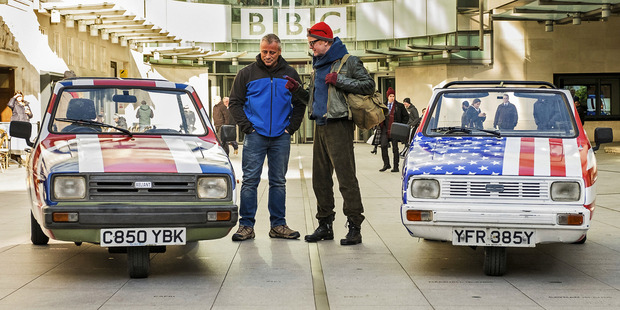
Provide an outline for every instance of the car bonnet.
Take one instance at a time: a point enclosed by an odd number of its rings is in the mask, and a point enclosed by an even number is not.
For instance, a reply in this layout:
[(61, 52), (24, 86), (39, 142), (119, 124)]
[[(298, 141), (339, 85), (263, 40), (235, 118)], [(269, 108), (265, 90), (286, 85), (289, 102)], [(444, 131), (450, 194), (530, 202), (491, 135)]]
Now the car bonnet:
[(581, 177), (586, 166), (586, 159), (581, 157), (576, 138), (568, 138), (564, 139), (554, 138), (510, 137), (469, 137), (453, 136), (431, 137), (418, 133), (413, 142), (406, 160), (405, 175), (409, 176), (416, 175), (497, 175), (520, 176), (555, 176), (562, 177), (566, 176)]

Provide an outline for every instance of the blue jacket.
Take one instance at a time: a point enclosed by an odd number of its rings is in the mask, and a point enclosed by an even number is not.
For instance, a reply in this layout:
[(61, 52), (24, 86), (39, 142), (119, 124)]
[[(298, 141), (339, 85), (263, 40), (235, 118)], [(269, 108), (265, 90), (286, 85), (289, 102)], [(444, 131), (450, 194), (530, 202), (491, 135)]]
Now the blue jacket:
[(298, 73), (280, 56), (276, 65), (271, 68), (267, 68), (258, 54), (255, 62), (240, 70), (235, 78), (230, 95), (229, 109), (234, 119), (244, 133), (248, 134), (255, 130), (261, 135), (269, 137), (277, 137), (283, 134), (286, 129), (291, 135), (299, 128), (305, 111), (305, 106), (299, 99), (294, 99), (290, 91), (285, 88), (287, 81), (283, 76), (289, 76), (301, 83)]

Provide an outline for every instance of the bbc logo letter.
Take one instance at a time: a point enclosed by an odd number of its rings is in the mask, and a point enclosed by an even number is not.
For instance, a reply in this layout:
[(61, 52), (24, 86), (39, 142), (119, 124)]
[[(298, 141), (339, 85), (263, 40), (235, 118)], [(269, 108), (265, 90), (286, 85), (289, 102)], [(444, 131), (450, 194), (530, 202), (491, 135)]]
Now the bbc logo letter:
[[(302, 40), (306, 39), (306, 29), (311, 27), (313, 23), (323, 21), (329, 24), (337, 35), (342, 38), (347, 37), (346, 28), (346, 7), (337, 7), (335, 8), (295, 9), (281, 9), (277, 10), (279, 18), (277, 35), (282, 39), (297, 39)], [(265, 34), (274, 33), (274, 11), (270, 9), (241, 9), (241, 36), (245, 39), (261, 39)], [(314, 10), (316, 20), (313, 22), (310, 20), (311, 10)]]

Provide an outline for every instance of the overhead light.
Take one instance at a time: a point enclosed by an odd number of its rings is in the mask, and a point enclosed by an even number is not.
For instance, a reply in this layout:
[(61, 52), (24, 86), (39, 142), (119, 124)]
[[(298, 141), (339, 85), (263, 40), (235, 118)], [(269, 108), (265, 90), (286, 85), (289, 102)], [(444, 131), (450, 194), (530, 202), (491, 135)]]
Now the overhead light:
[(204, 65), (204, 59), (203, 57), (199, 57), (198, 60), (198, 65), (202, 65), (200, 66)]
[(74, 25), (75, 21), (73, 17), (74, 16), (69, 15), (65, 15), (65, 20), (67, 29), (68, 28), (74, 28)]
[(109, 38), (109, 33), (107, 29), (101, 29), (101, 39), (104, 40), (108, 40)]
[(573, 22), (572, 20), (573, 25), (580, 25), (581, 23), (581, 13), (575, 13), (573, 16)]
[(545, 31), (548, 32), (553, 32), (553, 21), (548, 20), (548, 21), (545, 22)]
[(86, 32), (86, 30), (87, 26), (85, 21), (83, 20), (79, 20), (78, 23), (78, 31), (81, 32)]
[(172, 58), (172, 62), (173, 64), (177, 64), (178, 60), (177, 56), (175, 55), (173, 55)]
[(424, 53), (420, 52), (418, 52), (417, 55), (417, 60), (421, 61), (422, 60), (423, 60)]
[(611, 14), (611, 8), (610, 4), (603, 4), (602, 9), (602, 15), (601, 15), (603, 19), (607, 19)]
[(98, 30), (97, 26), (93, 25), (92, 25), (88, 28), (90, 28), (90, 36), (98, 36)]
[(160, 53), (157, 51), (156, 50), (153, 54), (153, 56), (154, 60), (159, 61), (160, 59)]
[(120, 37), (120, 45), (123, 46), (127, 46), (128, 44), (128, 40), (124, 37)]
[(116, 33), (112, 33), (111, 36), (111, 43), (119, 43), (119, 38), (117, 34)]
[(61, 18), (60, 17), (60, 12), (57, 10), (53, 9), (52, 11), (51, 9), (51, 23), (60, 23)]
[(450, 56), (450, 52), (448, 50), (444, 50), (442, 53), (442, 57), (445, 58), (449, 58)]
[(238, 64), (238, 59), (237, 57), (233, 57), (232, 59), (232, 63), (230, 63), (234, 66), (238, 65), (239, 63)]
[(99, 25), (103, 24), (103, 20), (102, 20), (101, 16), (97, 16), (94, 22), (94, 24)]

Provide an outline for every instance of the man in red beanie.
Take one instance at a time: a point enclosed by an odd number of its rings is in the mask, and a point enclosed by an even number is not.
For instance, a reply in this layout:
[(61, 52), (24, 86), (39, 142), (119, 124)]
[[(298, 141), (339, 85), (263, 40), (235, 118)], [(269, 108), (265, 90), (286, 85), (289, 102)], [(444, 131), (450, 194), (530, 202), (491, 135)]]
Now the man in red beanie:
[(316, 242), (322, 240), (330, 240), (334, 239), (332, 227), (335, 215), (334, 186), (332, 176), (335, 170), (344, 203), (343, 210), (347, 218), (349, 231), (345, 238), (340, 241), (341, 245), (361, 244), (361, 225), (364, 219), (362, 200), (356, 173), (353, 143), (355, 125), (350, 118), (348, 106), (346, 102), (346, 94), (351, 93), (367, 95), (373, 94), (375, 90), (374, 80), (368, 73), (360, 59), (351, 55), (344, 63), (339, 73), (336, 72), (340, 66), (342, 59), (348, 52), (346, 47), (338, 37), (334, 37), (332, 29), (325, 22), (319, 22), (307, 30), (308, 47), (313, 51), (313, 72), (308, 91), (301, 89), (295, 81), (290, 80), (286, 87), (309, 104), (309, 118), (315, 120), (312, 179), (314, 192), (317, 200), (317, 218), (320, 224), (313, 234), (304, 236), (307, 242)]
[(381, 152), (384, 165), (379, 171), (383, 172), (384, 171), (391, 168), (388, 153), (388, 148), (391, 141), (392, 145), (393, 157), (393, 165), (392, 172), (399, 172), (399, 161), (400, 161), (398, 145), (398, 141), (391, 139), (391, 127), (394, 122), (407, 124), (409, 116), (407, 111), (403, 104), (395, 100), (395, 90), (390, 86), (386, 92), (387, 98), (386, 106), (388, 107), (388, 113), (385, 117), (385, 121), (379, 124), (381, 132), (380, 147), (381, 145)]

